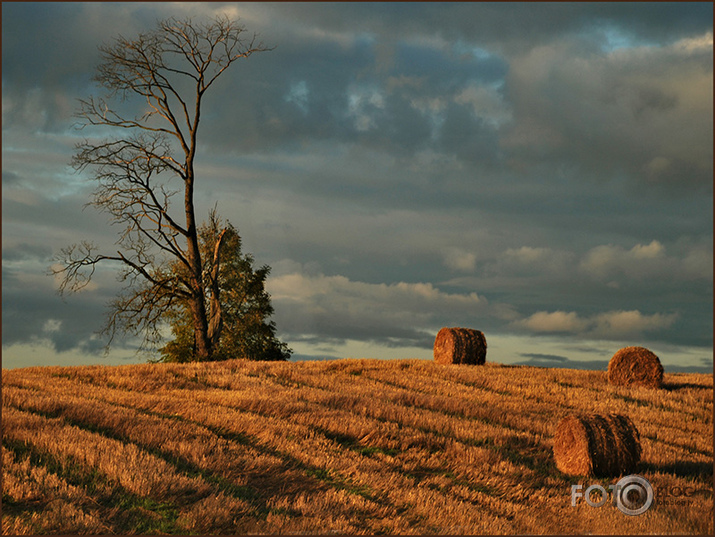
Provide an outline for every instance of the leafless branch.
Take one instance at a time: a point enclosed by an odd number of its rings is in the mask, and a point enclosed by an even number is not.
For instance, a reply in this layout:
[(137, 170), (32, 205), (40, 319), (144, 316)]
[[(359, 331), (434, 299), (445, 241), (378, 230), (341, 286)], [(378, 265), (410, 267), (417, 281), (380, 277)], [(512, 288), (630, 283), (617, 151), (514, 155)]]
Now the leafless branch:
[[(89, 205), (109, 214), (112, 224), (121, 226), (116, 255), (97, 254), (95, 245), (85, 242), (63, 249), (51, 272), (61, 278), (60, 293), (80, 290), (88, 284), (100, 263), (114, 263), (121, 267), (120, 279), (128, 284), (124, 291), (112, 304), (107, 330), (112, 337), (118, 328), (144, 332), (149, 341), (159, 333), (158, 325), (165, 314), (179, 303), (188, 304), (194, 317), (198, 359), (210, 359), (212, 343), (220, 331), (218, 272), (221, 244), (220, 237), (214, 252), (203, 255), (199, 243), (194, 205), (195, 169), (198, 130), (204, 93), (231, 64), (258, 51), (268, 50), (254, 38), (244, 40), (245, 28), (234, 21), (222, 17), (205, 24), (173, 19), (159, 22), (156, 28), (133, 39), (119, 37), (111, 44), (100, 47), (101, 61), (94, 80), (109, 93), (103, 97), (90, 97), (80, 100), (77, 115), (80, 128), (91, 126), (107, 128), (118, 134), (115, 138), (98, 141), (86, 140), (78, 145), (72, 163), (78, 173), (91, 167), (97, 186)], [(171, 197), (183, 191), (183, 219), (171, 211)], [(128, 113), (138, 103), (142, 106), (139, 113)], [(124, 105), (109, 104), (118, 97)]]

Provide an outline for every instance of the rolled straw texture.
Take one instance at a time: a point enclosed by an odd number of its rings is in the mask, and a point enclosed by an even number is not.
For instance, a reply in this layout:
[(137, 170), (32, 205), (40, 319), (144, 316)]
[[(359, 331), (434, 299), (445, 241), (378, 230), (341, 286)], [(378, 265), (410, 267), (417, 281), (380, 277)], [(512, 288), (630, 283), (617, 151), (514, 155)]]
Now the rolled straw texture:
[(486, 359), (487, 345), (485, 336), (481, 331), (465, 328), (442, 328), (438, 333), (435, 340), (433, 352), (435, 361), (442, 364), (465, 364), (480, 365), (485, 363)]
[(599, 415), (593, 414), (565, 416), (557, 425), (553, 443), (553, 452), (557, 468), (564, 474), (583, 476), (616, 476), (632, 474), (635, 470), (642, 452), (639, 433), (632, 421), (627, 416), (615, 414)]
[(658, 357), (649, 350), (643, 347), (631, 346), (618, 350), (611, 359), (608, 366), (608, 380), (610, 384), (621, 386), (641, 386), (651, 388), (658, 388), (662, 386), (664, 370)]

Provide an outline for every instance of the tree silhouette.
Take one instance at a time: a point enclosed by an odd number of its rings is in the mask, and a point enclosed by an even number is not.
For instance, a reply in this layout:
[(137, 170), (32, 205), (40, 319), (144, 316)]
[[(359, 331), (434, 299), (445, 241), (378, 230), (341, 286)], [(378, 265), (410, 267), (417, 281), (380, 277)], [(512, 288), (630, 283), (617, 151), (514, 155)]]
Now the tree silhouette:
[[(204, 272), (205, 262), (200, 248), (194, 202), (197, 177), (194, 165), (198, 149), (200, 119), (206, 93), (220, 76), (236, 62), (257, 52), (269, 50), (256, 40), (256, 36), (245, 38), (245, 27), (222, 16), (205, 24), (196, 24), (189, 19), (160, 21), (154, 29), (131, 40), (119, 36), (113, 44), (100, 47), (101, 61), (94, 80), (108, 92), (106, 96), (81, 100), (78, 115), (81, 126), (98, 126), (101, 132), (111, 131), (116, 136), (102, 140), (86, 140), (77, 146), (72, 165), (79, 171), (92, 167), (97, 187), (89, 204), (110, 215), (113, 223), (122, 226), (117, 253), (98, 253), (95, 245), (85, 241), (63, 249), (50, 270), (56, 275), (61, 275), (60, 293), (79, 290), (89, 282), (98, 263), (113, 263), (120, 268), (119, 279), (128, 284), (112, 303), (105, 331), (111, 341), (117, 331), (144, 335), (143, 347), (155, 345), (162, 339), (161, 324), (167, 313), (180, 304), (189, 310), (196, 360), (211, 360), (215, 344), (220, 338), (220, 316), (214, 305), (207, 303), (206, 289), (215, 284), (215, 278)], [(183, 194), (181, 209), (171, 210), (170, 201), (175, 194)], [(216, 245), (215, 271), (219, 271), (220, 237)], [(127, 111), (139, 103), (143, 109), (137, 116)], [(183, 266), (181, 271), (173, 270), (177, 264)]]

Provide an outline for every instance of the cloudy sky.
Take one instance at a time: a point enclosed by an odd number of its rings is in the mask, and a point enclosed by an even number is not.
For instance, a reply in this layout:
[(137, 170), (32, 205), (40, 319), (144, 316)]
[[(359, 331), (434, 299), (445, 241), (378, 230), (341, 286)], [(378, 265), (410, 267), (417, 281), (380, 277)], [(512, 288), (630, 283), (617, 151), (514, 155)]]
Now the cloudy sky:
[(110, 266), (98, 272), (90, 289), (62, 300), (47, 269), (59, 248), (86, 238), (112, 251), (118, 230), (92, 208), (82, 209), (94, 189), (88, 174), (77, 174), (68, 166), (76, 144), (85, 134), (73, 128), (76, 99), (99, 93), (91, 79), (99, 58), (97, 48), (119, 34), (130, 38), (168, 17), (203, 19), (227, 13), (275, 49), (238, 62), (212, 87), (204, 105), (196, 201), (203, 217), (218, 200), (218, 211), (241, 231), (245, 250), (273, 269), (268, 283), (280, 337), (294, 349), (295, 358), (367, 357), (431, 359), (434, 336), (443, 325), (477, 328), (487, 334), (489, 361), (602, 369), (616, 350), (627, 345), (644, 345), (659, 355), (667, 371), (713, 369), (713, 3), (416, 3), (2, 3), (2, 355), (3, 367), (91, 363), (118, 364), (146, 360), (134, 353), (135, 340), (117, 340), (107, 356), (96, 333), (102, 326), (106, 303), (120, 287)]

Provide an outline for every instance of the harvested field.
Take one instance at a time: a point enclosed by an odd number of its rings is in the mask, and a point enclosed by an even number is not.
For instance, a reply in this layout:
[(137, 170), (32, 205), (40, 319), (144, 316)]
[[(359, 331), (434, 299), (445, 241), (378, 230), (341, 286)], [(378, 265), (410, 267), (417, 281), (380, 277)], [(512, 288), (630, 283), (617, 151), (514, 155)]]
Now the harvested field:
[[(269, 363), (237, 361), (197, 364), (153, 364), (112, 367), (55, 367), (3, 370), (3, 492), (2, 529), (5, 534), (72, 533), (228, 533), (457, 534), (713, 533), (713, 377), (701, 374), (665, 374), (662, 390), (609, 385), (606, 372), (546, 369), (495, 364), (446, 366), (424, 360), (342, 360), (321, 362)], [(571, 507), (571, 485), (609, 484), (618, 480), (568, 476), (557, 470), (551, 449), (557, 424), (565, 415), (590, 413), (627, 415), (639, 431), (642, 453), (637, 473), (650, 481), (656, 491), (656, 503), (644, 515), (628, 517), (609, 504), (597, 509), (582, 501)]]

